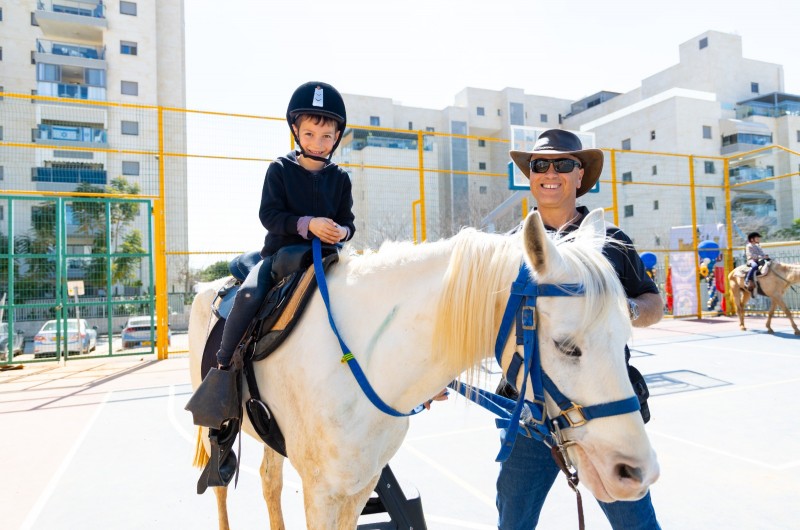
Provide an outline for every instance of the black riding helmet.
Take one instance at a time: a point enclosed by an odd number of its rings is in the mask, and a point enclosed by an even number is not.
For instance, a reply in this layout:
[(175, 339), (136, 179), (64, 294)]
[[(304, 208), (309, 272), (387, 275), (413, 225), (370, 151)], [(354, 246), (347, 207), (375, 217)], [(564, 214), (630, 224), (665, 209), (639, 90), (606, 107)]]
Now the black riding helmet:
[(752, 242), (754, 238), (758, 237), (759, 238), (763, 237), (757, 232), (752, 232), (748, 234), (748, 242)]
[[(331, 85), (323, 82), (311, 81), (303, 84), (294, 91), (287, 108), (286, 118), (301, 154), (309, 158), (323, 162), (327, 162), (341, 141), (346, 125), (346, 111), (344, 101), (340, 93)], [(298, 116), (304, 114), (314, 114), (332, 118), (337, 122), (339, 135), (327, 159), (307, 154), (303, 151), (302, 147), (293, 127)]]

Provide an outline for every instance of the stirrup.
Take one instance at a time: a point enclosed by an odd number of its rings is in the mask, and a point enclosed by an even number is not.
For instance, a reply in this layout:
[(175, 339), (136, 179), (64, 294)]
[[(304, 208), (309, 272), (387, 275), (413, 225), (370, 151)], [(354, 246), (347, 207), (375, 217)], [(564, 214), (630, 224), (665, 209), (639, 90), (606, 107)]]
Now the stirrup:
[(227, 487), (238, 470), (238, 461), (235, 453), (232, 448), (240, 429), (240, 420), (232, 420), (227, 422), (222, 430), (209, 429), (210, 451), (209, 459), (199, 478), (197, 485), (197, 494), (203, 494), (208, 487)]

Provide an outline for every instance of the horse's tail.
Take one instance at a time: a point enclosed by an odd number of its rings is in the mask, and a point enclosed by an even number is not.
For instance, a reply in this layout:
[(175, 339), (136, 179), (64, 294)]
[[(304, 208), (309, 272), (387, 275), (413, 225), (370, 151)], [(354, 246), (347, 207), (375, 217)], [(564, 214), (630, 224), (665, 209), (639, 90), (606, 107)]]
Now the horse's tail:
[(210, 457), (205, 448), (202, 437), (202, 428), (198, 426), (197, 433), (196, 449), (192, 465), (199, 468), (204, 468), (208, 462)]

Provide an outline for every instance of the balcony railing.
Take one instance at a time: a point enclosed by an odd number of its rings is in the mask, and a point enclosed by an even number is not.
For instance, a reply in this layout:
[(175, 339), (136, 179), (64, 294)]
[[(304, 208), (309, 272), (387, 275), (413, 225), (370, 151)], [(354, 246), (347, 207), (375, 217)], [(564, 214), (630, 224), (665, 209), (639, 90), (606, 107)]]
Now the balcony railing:
[(106, 91), (105, 87), (101, 87), (77, 84), (67, 84), (63, 83), (39, 81), (37, 87), (37, 95), (88, 100), (93, 100), (106, 101)]
[(107, 182), (107, 174), (106, 170), (81, 168), (64, 168), (36, 167), (32, 169), (32, 181), (37, 182), (68, 183), (78, 184), (83, 183), (105, 185)]
[(742, 167), (740, 168), (731, 168), (729, 172), (731, 184), (760, 180), (774, 176), (774, 172), (772, 168), (748, 168)]
[(94, 18), (105, 18), (105, 14), (104, 5), (100, 2), (86, 2), (78, 0), (38, 0), (37, 7), (39, 10), (57, 13), (62, 13), (80, 16), (84, 16)]
[(105, 60), (105, 47), (97, 47), (83, 46), (75, 44), (69, 44), (56, 42), (44, 39), (37, 39), (37, 52), (63, 56)]
[(89, 127), (39, 124), (38, 129), (34, 130), (37, 133), (36, 140), (49, 140), (73, 142), (79, 142), (99, 144), (103, 144), (107, 143), (107, 130)]

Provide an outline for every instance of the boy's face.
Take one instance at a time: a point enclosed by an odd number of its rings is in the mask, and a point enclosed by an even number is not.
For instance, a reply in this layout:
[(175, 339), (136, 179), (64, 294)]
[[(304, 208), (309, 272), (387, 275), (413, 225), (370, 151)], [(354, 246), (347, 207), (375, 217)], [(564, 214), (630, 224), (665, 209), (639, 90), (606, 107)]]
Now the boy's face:
[(311, 117), (301, 117), (296, 124), (293, 125), (294, 130), (304, 151), (309, 154), (324, 158), (330, 154), (336, 141), (340, 135), (334, 122), (325, 123), (322, 119), (318, 121)]

